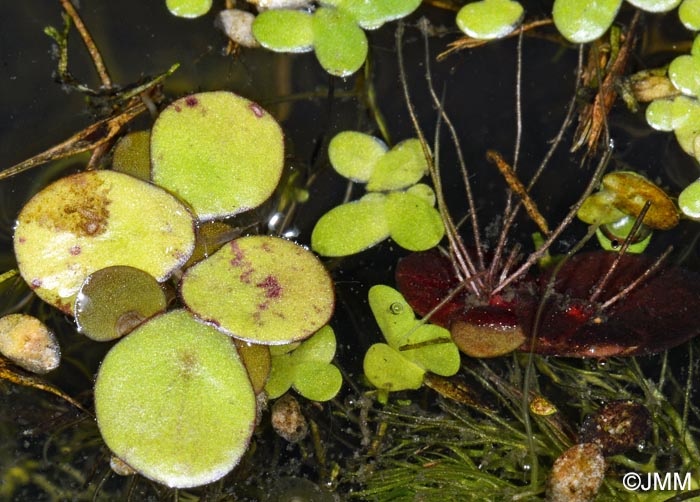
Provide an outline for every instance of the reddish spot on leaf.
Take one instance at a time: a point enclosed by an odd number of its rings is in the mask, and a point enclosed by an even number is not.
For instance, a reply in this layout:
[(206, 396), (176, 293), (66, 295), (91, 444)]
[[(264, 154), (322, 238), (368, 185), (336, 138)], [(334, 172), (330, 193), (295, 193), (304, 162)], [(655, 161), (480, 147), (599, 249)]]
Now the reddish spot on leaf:
[(259, 118), (263, 117), (265, 112), (264, 111), (259, 105), (255, 103), (252, 103), (248, 106), (258, 119)]
[(199, 103), (198, 99), (197, 98), (193, 96), (190, 96), (185, 99), (185, 102), (188, 107), (194, 107), (198, 105)]
[(71, 255), (76, 256), (80, 254), (81, 253), (81, 249), (79, 245), (75, 245), (70, 248), (69, 251)]
[(18, 240), (20, 244), (24, 244), (26, 242), (26, 238), (24, 237), (20, 237)]
[(253, 272), (253, 268), (249, 268), (242, 272), (239, 276), (239, 280), (244, 283), (249, 284), (251, 281), (251, 276)]
[(244, 260), (245, 256), (243, 250), (242, 251), (235, 240), (230, 242), (231, 251), (233, 252), (234, 256), (230, 261), (231, 265), (235, 267), (239, 267), (244, 265)]
[(177, 112), (181, 112), (182, 110), (182, 108), (178, 105), (174, 105), (174, 107), (176, 111)]
[(33, 279), (30, 284), (31, 288), (33, 289), (41, 287), (42, 283), (43, 282), (39, 279)]
[(274, 276), (268, 275), (264, 280), (256, 284), (256, 287), (265, 289), (265, 296), (268, 298), (277, 298), (281, 295), (282, 287)]

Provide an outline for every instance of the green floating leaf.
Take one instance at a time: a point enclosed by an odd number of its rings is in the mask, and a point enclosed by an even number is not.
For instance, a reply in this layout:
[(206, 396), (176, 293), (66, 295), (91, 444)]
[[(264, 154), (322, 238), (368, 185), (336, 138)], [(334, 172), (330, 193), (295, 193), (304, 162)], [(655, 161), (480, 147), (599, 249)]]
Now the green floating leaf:
[(679, 194), (678, 203), (681, 210), (687, 217), (696, 221), (700, 221), (700, 180), (697, 180), (690, 184)]
[(0, 318), (0, 353), (17, 365), (33, 373), (43, 374), (58, 368), (60, 361), (60, 347), (55, 336), (38, 318), (25, 314), (10, 314)]
[(684, 0), (678, 11), (679, 18), (682, 23), (688, 30), (695, 31), (700, 30), (700, 0)]
[(312, 26), (312, 15), (304, 11), (280, 9), (272, 9), (260, 13), (255, 19), (252, 26), (253, 35), (264, 48), (278, 52), (289, 52), (298, 53), (312, 50), (314, 38)]
[(191, 205), (201, 221), (231, 216), (258, 206), (268, 199), (278, 185), (284, 163), (284, 140), (282, 130), (274, 118), (255, 103), (229, 92), (218, 91), (191, 95), (175, 101), (160, 114), (153, 127), (151, 139), (152, 175), (154, 182), (172, 192)]
[(402, 18), (410, 14), (420, 6), (421, 0), (321, 0), (322, 4), (334, 6), (351, 14), (361, 27), (367, 30), (377, 29), (385, 23)]
[(379, 389), (390, 391), (397, 391), (413, 389), (419, 389), (422, 385), (425, 371), (417, 365), (407, 359), (394, 349), (382, 342), (371, 346), (366, 353), (363, 364), (364, 373), (370, 383)]
[(36, 194), (24, 207), (20, 213), (14, 236), (14, 246), (20, 272), (23, 277), (43, 300), (72, 315), (75, 297), (87, 276), (96, 271), (114, 265), (126, 265), (141, 269), (161, 282), (165, 280), (190, 257), (194, 244), (194, 226), (192, 216), (183, 204), (161, 188), (124, 174), (106, 170), (82, 172), (60, 179)]
[(647, 122), (657, 130), (670, 131), (682, 128), (692, 115), (700, 113), (700, 108), (696, 99), (686, 96), (677, 96), (671, 100), (663, 99), (656, 100), (649, 104), (646, 113)]
[(150, 181), (150, 171), (151, 167), (150, 158), (150, 131), (136, 131), (128, 134), (119, 140), (114, 150), (112, 162), (112, 169), (116, 171), (131, 175), (143, 180)]
[(674, 86), (684, 94), (694, 96), (700, 96), (700, 58), (690, 55), (683, 55), (675, 58), (671, 63), (668, 69), (668, 75)]
[(553, 7), (553, 19), (558, 30), (566, 39), (573, 43), (585, 43), (595, 40), (605, 33), (611, 25), (622, 3), (622, 0), (600, 0), (593, 2), (586, 0), (555, 0)]
[(256, 399), (247, 373), (230, 338), (210, 326), (198, 321), (186, 311), (178, 310), (161, 315), (145, 323), (114, 346), (106, 356), (97, 375), (94, 394), (97, 422), (106, 444), (115, 455), (146, 477), (171, 487), (186, 488), (210, 483), (226, 475), (237, 464), (247, 448), (254, 428), (256, 415)]
[(421, 179), (427, 172), (428, 166), (419, 140), (414, 138), (402, 141), (381, 157), (376, 163), (367, 184), (367, 191), (385, 191), (402, 189), (411, 186)]
[[(636, 220), (630, 216), (626, 216), (618, 221), (613, 223), (604, 225), (596, 230), (596, 236), (602, 248), (607, 251), (619, 251), (624, 241), (629, 234)], [(636, 236), (632, 241), (625, 252), (638, 254), (644, 252), (651, 240), (653, 232), (647, 227), (643, 225)]]
[(346, 256), (358, 253), (386, 239), (389, 235), (389, 228), (385, 214), (385, 207), (386, 201), (384, 195), (367, 199), (363, 199), (338, 206), (322, 216), (316, 224), (312, 232), (311, 241), (313, 250), (323, 256), (333, 257)]
[[(370, 306), (379, 327), (390, 348), (395, 351), (403, 358), (424, 370), (444, 376), (454, 375), (459, 369), (461, 362), (458, 348), (452, 341), (449, 331), (436, 325), (424, 324), (415, 319), (415, 314), (402, 295), (393, 288), (383, 285), (376, 285), (369, 289), (368, 297)], [(373, 367), (372, 371), (376, 376), (380, 371)], [(376, 349), (385, 352), (385, 349)], [(387, 379), (393, 378), (387, 375)]]
[(434, 191), (431, 186), (424, 184), (420, 183), (409, 187), (406, 191), (406, 193), (416, 196), (422, 199), (431, 206), (435, 206), (436, 200), (436, 195)]
[(671, 10), (677, 7), (681, 2), (681, 0), (626, 0), (631, 4), (640, 9), (649, 12), (666, 12)]
[(328, 150), (329, 159), (334, 169), (341, 175), (356, 182), (365, 183), (369, 180), (378, 160), (383, 157), (388, 149), (385, 143), (376, 137), (361, 132), (345, 131), (334, 136), (329, 145)]
[(681, 125), (675, 128), (674, 132), (677, 140), (682, 149), (690, 155), (695, 157), (697, 161), (700, 157), (700, 103), (696, 100), (688, 100), (687, 104), (688, 108), (688, 112)]
[(476, 39), (495, 39), (504, 37), (513, 31), (520, 23), (524, 15), (524, 9), (519, 2), (511, 0), (482, 0), (470, 3), (461, 8), (457, 15), (456, 21), (459, 28), (467, 35)]
[[(691, 54), (696, 57), (700, 56), (700, 36), (696, 36), (696, 37), (693, 42), (691, 49)], [(693, 0), (691, 4), (698, 4), (697, 0)]]
[(650, 103), (646, 110), (645, 116), (648, 124), (656, 130), (669, 132), (674, 130), (673, 123), (673, 114), (672, 110), (673, 106), (673, 100), (659, 99)]
[(269, 345), (284, 344), (307, 338), (326, 324), (332, 314), (335, 300), (332, 281), (322, 264), (313, 254), (302, 247), (284, 239), (268, 236), (250, 236), (234, 240), (212, 255), (187, 270), (180, 284), (181, 296), (186, 305), (200, 318), (213, 323), (223, 331), (237, 338), (254, 343)]
[[(442, 376), (451, 376), (457, 373), (461, 365), (461, 359), (458, 348), (453, 342), (449, 331), (437, 325), (426, 324), (419, 327), (409, 336), (399, 351), (402, 355), (423, 369)], [(408, 347), (415, 346), (415, 348)]]
[(588, 224), (599, 224), (612, 223), (625, 217), (625, 213), (614, 207), (615, 197), (613, 193), (604, 190), (595, 193), (585, 199), (577, 213), (577, 217), (582, 221)]
[(78, 294), (75, 303), (75, 317), (79, 332), (96, 341), (110, 341), (125, 335), (148, 318), (166, 309), (166, 298), (164, 292), (154, 277), (139, 269), (126, 266), (113, 266), (96, 271), (87, 277)]
[(176, 16), (186, 18), (194, 18), (199, 17), (207, 13), (210, 9), (212, 5), (212, 0), (166, 0), (166, 6), (171, 13)]
[(336, 346), (335, 334), (330, 326), (324, 326), (315, 335), (303, 342), (292, 352), (273, 355), (271, 374), (265, 389), (270, 399), (275, 399), (281, 396), (293, 386), (297, 392), (308, 399), (319, 401), (326, 401), (335, 397), (342, 385), (342, 376), (340, 372), (331, 362), (335, 354)]
[(402, 345), (406, 343), (408, 334), (416, 326), (415, 313), (399, 291), (385, 285), (376, 285), (371, 287), (368, 293), (368, 299), (370, 307), (377, 323), (387, 342), (392, 348), (397, 349)]
[(350, 76), (361, 67), (367, 57), (368, 45), (366, 36), (353, 17), (341, 10), (331, 7), (321, 7), (314, 13), (312, 22), (315, 52), (317, 58), (324, 69), (332, 75), (342, 77)]
[(293, 385), (294, 389), (301, 395), (310, 400), (322, 402), (327, 401), (336, 396), (342, 385), (342, 376), (339, 369), (332, 364), (316, 362), (309, 362), (298, 366)]
[(386, 217), (391, 238), (400, 246), (411, 251), (423, 251), (435, 247), (440, 241), (444, 235), (444, 227), (439, 212), (422, 198), (405, 192), (397, 192), (388, 194), (386, 201)]

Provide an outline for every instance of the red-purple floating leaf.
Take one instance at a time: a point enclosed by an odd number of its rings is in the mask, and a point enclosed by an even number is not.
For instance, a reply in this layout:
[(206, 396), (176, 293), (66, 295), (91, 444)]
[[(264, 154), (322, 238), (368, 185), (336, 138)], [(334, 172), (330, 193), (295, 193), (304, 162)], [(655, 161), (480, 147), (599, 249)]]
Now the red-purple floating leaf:
[[(533, 350), (540, 354), (577, 357), (605, 357), (650, 354), (676, 346), (700, 334), (700, 275), (675, 267), (662, 267), (610, 307), (601, 311), (601, 305), (624, 289), (651, 267), (654, 261), (642, 255), (624, 255), (595, 303), (588, 304), (593, 291), (610, 268), (617, 254), (599, 251), (576, 255), (567, 261), (558, 272), (553, 292), (544, 305), (535, 343), (531, 343), (533, 324), (540, 300), (550, 278), (550, 273), (543, 274), (537, 281), (527, 280), (495, 297), (489, 297), (486, 291), (484, 300), (477, 300), (473, 295), (462, 292), (449, 301), (430, 318), (431, 322), (448, 327), (453, 323), (470, 322), (470, 309), (487, 305), (502, 307), (504, 316), (516, 315), (529, 340), (522, 345), (521, 350)], [(398, 288), (415, 311), (424, 316), (450, 294), (459, 284), (449, 259), (436, 252), (414, 253), (400, 262), (396, 274)]]
[[(418, 315), (424, 316), (429, 312), (459, 286), (459, 281), (455, 273), (449, 258), (434, 249), (430, 251), (413, 253), (399, 262), (396, 272), (397, 288)], [(467, 299), (467, 293), (461, 292), (448, 302), (430, 317), (430, 322), (448, 328), (453, 316), (464, 310)]]
[[(674, 347), (700, 334), (700, 275), (677, 267), (663, 267), (654, 273), (621, 299), (602, 312), (596, 312), (600, 305), (620, 292), (650, 268), (654, 261), (642, 255), (624, 255), (595, 305), (586, 312), (586, 301), (602, 277), (606, 274), (616, 257), (616, 253), (593, 252), (577, 255), (566, 262), (557, 275), (554, 295), (545, 306), (535, 348), (536, 353), (580, 357), (602, 357), (650, 354)], [(541, 284), (543, 290), (548, 278), (542, 277)]]

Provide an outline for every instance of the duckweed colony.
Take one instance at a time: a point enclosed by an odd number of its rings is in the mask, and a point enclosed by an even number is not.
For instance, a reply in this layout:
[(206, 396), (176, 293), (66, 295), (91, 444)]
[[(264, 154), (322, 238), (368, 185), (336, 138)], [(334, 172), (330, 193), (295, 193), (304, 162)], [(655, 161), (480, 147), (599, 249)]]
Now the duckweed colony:
[[(697, 1), (520, 2), (509, 0), (335, 0), (107, 2), (76, 6), (65, 0), (32, 8), (15, 1), (3, 18), (5, 83), (0, 186), (0, 500), (400, 500), (686, 500), (700, 496), (700, 409), (697, 383), (700, 324), (700, 230), (699, 13)], [(630, 491), (624, 480), (652, 473), (678, 482)]]

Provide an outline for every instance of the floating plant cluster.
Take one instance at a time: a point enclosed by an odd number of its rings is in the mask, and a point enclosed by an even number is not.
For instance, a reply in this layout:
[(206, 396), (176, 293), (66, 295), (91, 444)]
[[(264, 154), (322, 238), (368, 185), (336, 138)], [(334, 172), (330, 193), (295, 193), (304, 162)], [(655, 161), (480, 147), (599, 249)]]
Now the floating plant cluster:
[[(277, 122), (257, 104), (226, 91), (195, 94), (176, 100), (160, 113), (150, 134), (138, 133), (124, 138), (115, 151), (115, 164), (121, 168), (130, 164), (143, 176), (143, 163), (150, 164), (150, 182), (115, 170), (89, 170), (59, 179), (35, 195), (19, 213), (14, 238), (19, 273), (41, 299), (75, 318), (78, 331), (97, 341), (121, 340), (108, 352), (97, 375), (95, 386), (95, 413), (104, 441), (119, 461), (142, 475), (172, 487), (187, 487), (210, 483), (230, 471), (245, 452), (256, 422), (258, 399), (272, 369), (275, 396), (283, 394), (292, 385), (310, 399), (328, 400), (337, 393), (343, 380), (331, 361), (335, 352), (335, 338), (328, 324), (335, 302), (332, 282), (324, 267), (312, 253), (295, 243), (273, 236), (240, 237), (201, 251), (195, 264), (190, 258), (213, 226), (217, 235), (226, 235), (231, 227), (218, 221), (258, 206), (272, 196), (283, 170), (283, 134)], [(58, 346), (52, 334), (37, 320), (17, 313), (0, 319), (2, 354), (29, 370), (42, 373), (58, 366)], [(177, 270), (182, 276), (178, 288), (182, 307), (170, 311), (163, 285)], [(279, 365), (279, 357), (270, 358), (268, 346), (303, 341), (318, 331), (318, 335), (296, 348), (285, 344), (289, 364)], [(315, 380), (320, 371), (328, 376), (321, 382)]]
[(358, 253), (390, 237), (401, 247), (414, 251), (427, 250), (437, 245), (444, 237), (444, 227), (439, 213), (435, 208), (435, 193), (428, 185), (417, 183), (427, 174), (428, 166), (420, 143), (416, 138), (402, 141), (389, 150), (381, 140), (368, 134), (352, 131), (344, 131), (335, 136), (329, 144), (328, 153), (331, 164), (338, 173), (354, 182), (366, 184), (367, 194), (358, 200), (338, 206), (321, 217), (314, 228), (311, 239), (313, 249), (322, 256), (344, 256)]
[[(191, 488), (215, 482), (233, 470), (248, 450), (267, 400), (272, 400), (271, 427), (290, 443), (298, 443), (319, 424), (305, 419), (301, 397), (326, 413), (343, 386), (343, 373), (334, 363), (338, 341), (330, 323), (336, 303), (334, 282), (322, 262), (306, 247), (273, 235), (250, 235), (235, 226), (236, 217), (266, 203), (283, 179), (285, 163), (284, 135), (278, 122), (260, 105), (228, 91), (196, 93), (173, 101), (159, 113), (151, 129), (124, 135), (113, 149), (110, 169), (90, 169), (53, 181), (30, 199), (18, 214), (13, 243), (19, 273), (37, 296), (74, 320), (75, 330), (96, 342), (113, 342), (97, 373), (94, 388), (94, 412), (115, 473), (140, 475), (172, 488)], [(424, 462), (414, 481), (428, 477), (454, 456), (471, 465), (479, 443), (497, 444), (480, 427), (517, 435), (513, 462), (522, 462), (527, 452), (534, 457), (547, 447), (532, 430), (531, 420), (554, 431), (556, 442), (546, 483), (533, 474), (534, 494), (546, 493), (547, 500), (593, 500), (602, 487), (611, 458), (640, 446), (654, 427), (648, 408), (632, 400), (610, 400), (584, 417), (577, 434), (529, 378), (536, 355), (592, 360), (654, 354), (684, 343), (700, 333), (700, 275), (643, 254), (654, 231), (676, 228), (683, 215), (700, 221), (700, 181), (688, 186), (676, 200), (650, 180), (632, 171), (607, 172), (610, 150), (602, 154), (587, 186), (576, 194), (566, 215), (550, 226), (529, 194), (536, 180), (525, 186), (499, 153), (487, 153), (507, 180), (508, 200), (500, 220), (488, 231), (478, 224), (481, 211), (474, 199), (470, 172), (455, 138), (468, 205), (464, 221), (455, 222), (445, 200), (440, 170), (407, 98), (417, 137), (389, 146), (375, 136), (357, 131), (342, 131), (328, 142), (328, 163), (342, 178), (365, 187), (365, 195), (332, 209), (315, 221), (309, 247), (321, 257), (338, 258), (361, 253), (389, 238), (409, 253), (395, 265), (395, 288), (376, 283), (368, 290), (368, 306), (385, 341), (371, 344), (362, 356), (363, 388), (383, 407), (392, 393), (429, 387), (478, 414), (481, 425), (443, 406), (463, 426), (435, 462)], [(369, 49), (366, 32), (415, 12), (420, 0), (250, 0), (261, 13), (227, 10), (220, 18), (230, 36), (245, 46), (260, 46), (278, 52), (313, 52), (330, 75), (347, 77), (363, 66)], [(700, 150), (700, 37), (689, 54), (672, 61), (667, 74), (682, 96), (652, 102), (646, 113), (652, 127), (674, 132), (684, 150), (698, 159)], [(58, 368), (61, 353), (56, 337), (40, 320), (22, 313), (0, 317), (0, 354), (26, 371), (42, 374)], [(623, 1), (555, 0), (552, 12), (557, 29), (571, 42), (582, 43), (599, 38), (613, 22)], [(462, 6), (456, 25), (470, 37), (489, 40), (509, 35), (524, 19), (524, 7), (514, 0), (483, 0)], [(535, 248), (524, 254), (511, 233), (521, 208), (540, 230)], [(211, 9), (211, 0), (167, 0), (166, 5), (177, 17), (198, 17)], [(588, 225), (587, 235), (556, 258), (548, 256), (577, 218)], [(369, 406), (364, 406), (355, 422), (375, 457), (388, 422), (380, 417), (376, 444), (369, 441)], [(475, 471), (494, 486), (508, 469), (486, 453)], [(509, 357), (515, 367), (527, 360), (515, 387), (488, 367)], [(700, 28), (697, 0), (685, 0), (678, 10), (682, 21), (690, 29)], [(465, 375), (496, 394), (497, 407), (465, 391)], [(675, 9), (681, 0), (629, 1), (649, 13)], [(510, 413), (524, 402), (523, 432), (498, 415), (500, 409)], [(594, 234), (604, 250), (580, 252)], [(412, 457), (432, 448), (409, 439)], [(433, 98), (442, 120), (451, 125), (443, 103)], [(555, 363), (541, 363), (556, 384)], [(454, 446), (465, 437), (470, 442), (466, 451)], [(474, 232), (468, 243), (462, 225)], [(396, 42), (402, 59), (400, 25)], [(316, 431), (316, 455), (323, 451)], [(411, 91), (402, 73), (405, 96)]]

